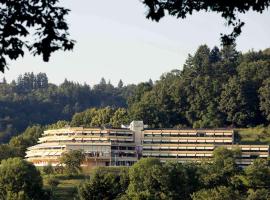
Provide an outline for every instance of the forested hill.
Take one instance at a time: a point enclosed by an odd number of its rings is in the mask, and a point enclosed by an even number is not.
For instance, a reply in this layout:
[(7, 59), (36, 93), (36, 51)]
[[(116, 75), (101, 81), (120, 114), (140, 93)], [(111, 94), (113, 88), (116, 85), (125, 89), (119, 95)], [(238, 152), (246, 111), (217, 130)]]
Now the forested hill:
[(16, 81), (7, 84), (4, 79), (0, 85), (0, 142), (5, 142), (13, 135), (18, 134), (24, 130), (28, 126), (32, 124), (39, 124), (43, 125), (53, 123), (59, 120), (70, 120), (74, 113), (82, 111), (90, 107), (103, 107), (107, 106), (116, 107), (126, 107), (126, 97), (131, 95), (135, 85), (124, 86), (121, 80), (117, 88), (108, 82), (107, 84), (103, 77), (100, 82), (92, 88), (88, 85), (84, 84), (84, 85), (72, 82), (66, 80), (58, 86), (48, 82), (48, 78), (46, 74), (42, 73), (36, 74), (30, 73), (26, 73), (18, 77)]
[(182, 70), (174, 70), (161, 76), (160, 80), (156, 81), (152, 89), (146, 84), (137, 92), (133, 98), (132, 104), (129, 105), (129, 111), (132, 119), (136, 118), (141, 119), (152, 126), (171, 127), (180, 127), (184, 126), (193, 127), (243, 127), (256, 126), (261, 124), (268, 125), (270, 120), (270, 49), (257, 52), (251, 51), (244, 54), (237, 52), (233, 46), (223, 48), (221, 50), (216, 47), (210, 49), (206, 45), (202, 45), (197, 50), (194, 55), (189, 55), (184, 65)]
[(216, 47), (212, 49), (202, 44), (193, 55), (189, 55), (183, 67), (164, 74), (153, 84), (151, 80), (137, 85), (124, 86), (121, 80), (116, 88), (102, 79), (100, 83), (92, 87), (72, 82), (66, 81), (58, 86), (48, 82), (47, 75), (42, 73), (35, 75), (31, 73), (26, 73), (10, 83), (3, 81), (0, 85), (0, 122), (1, 142), (6, 141), (13, 135), (18, 134), (31, 124), (50, 124), (60, 120), (71, 120), (73, 114), (95, 107), (99, 108), (109, 106), (113, 108), (126, 108), (115, 113), (114, 122), (110, 116), (114, 116), (110, 109), (90, 110), (75, 115), (72, 120), (75, 125), (83, 125), (87, 126), (108, 124), (119, 125), (119, 116), (125, 117), (125, 121), (138, 120), (143, 120), (152, 127), (245, 127), (261, 125), (268, 125), (270, 120), (270, 49), (256, 52), (252, 51), (245, 53), (237, 52), (233, 46), (220, 49)]

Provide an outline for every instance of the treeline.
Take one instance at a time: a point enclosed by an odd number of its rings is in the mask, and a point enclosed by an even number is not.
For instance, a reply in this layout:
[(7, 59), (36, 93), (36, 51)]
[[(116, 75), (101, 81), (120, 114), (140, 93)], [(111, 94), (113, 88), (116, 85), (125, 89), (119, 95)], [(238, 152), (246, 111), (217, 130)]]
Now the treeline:
[(237, 52), (234, 46), (225, 47), (221, 50), (216, 47), (211, 49), (204, 44), (198, 48), (194, 55), (189, 55), (184, 65), (182, 70), (174, 70), (161, 76), (160, 80), (156, 81), (152, 87), (149, 83), (141, 83), (136, 88), (135, 94), (128, 101), (128, 108), (131, 119), (141, 119), (152, 127), (183, 127), (183, 126), (200, 128), (209, 127), (247, 127), (261, 125), (268, 125), (270, 118), (270, 49), (256, 52), (252, 51), (244, 54)]
[[(197, 128), (230, 127), (254, 127), (260, 125), (269, 125), (270, 115), (270, 49), (257, 52), (253, 51), (243, 54), (237, 51), (234, 46), (228, 46), (221, 49), (215, 47), (211, 49), (205, 45), (201, 45), (193, 55), (189, 55), (182, 70), (174, 70), (164, 74), (154, 84), (151, 80), (135, 85), (124, 85), (121, 80), (116, 88), (104, 79), (101, 79), (100, 83), (92, 87), (72, 82), (66, 80), (58, 86), (48, 82), (47, 74), (41, 73), (36, 75), (32, 73), (27, 73), (8, 84), (5, 80), (0, 85), (0, 142), (7, 142), (13, 135), (17, 135), (30, 125), (39, 124), (44, 125), (54, 123), (60, 120), (66, 120), (75, 126), (108, 126), (119, 127), (121, 123), (127, 123), (133, 120), (142, 120), (151, 127), (165, 127), (169, 128), (192, 127)], [(118, 108), (122, 109), (114, 113)], [(72, 118), (75, 113), (81, 113), (76, 115)]]
[(121, 80), (119, 82), (118, 87), (114, 87), (110, 82), (106, 82), (104, 78), (102, 78), (99, 84), (93, 86), (92, 88), (86, 84), (80, 84), (66, 80), (58, 86), (48, 82), (48, 76), (44, 73), (35, 74), (31, 73), (26, 73), (23, 75), (19, 76), (17, 80), (10, 83), (6, 83), (5, 78), (0, 84), (0, 143), (8, 141), (12, 136), (24, 131), (24, 129), (30, 125), (37, 124), (44, 125), (54, 123), (59, 120), (70, 120), (74, 113), (79, 112), (91, 107), (103, 107), (107, 106), (116, 107), (127, 107), (126, 98), (132, 95), (135, 85), (130, 85), (124, 86)]
[(123, 168), (117, 171), (117, 168), (99, 168), (93, 176), (87, 181), (79, 186), (78, 191), (78, 196), (80, 200), (109, 199), (128, 200), (132, 199), (145, 200), (230, 200), (269, 200), (270, 196), (270, 161), (265, 159), (258, 159), (252, 164), (244, 169), (238, 167), (236, 163), (236, 159), (239, 155), (237, 151), (233, 151), (222, 148), (217, 148), (214, 152), (213, 158), (210, 162), (194, 163), (184, 163), (170, 162), (162, 163), (159, 159), (151, 158), (146, 158), (142, 159), (129, 168)]
[(62, 128), (66, 126), (74, 126), (79, 127), (77, 126), (92, 127), (103, 127), (101, 126), (108, 127), (119, 128), (123, 124), (129, 124), (129, 120), (127, 109), (123, 108), (116, 108), (107, 107), (99, 109), (95, 108), (88, 109), (82, 112), (74, 114), (71, 120), (69, 121), (64, 120), (60, 120), (55, 123), (48, 125), (31, 125), (23, 132), (17, 136), (13, 136), (8, 143), (4, 144), (0, 144), (0, 161), (8, 158), (15, 157), (19, 157), (24, 158), (27, 148), (36, 144), (37, 144), (39, 138), (45, 130)]
[(134, 88), (133, 94), (127, 98), (127, 108), (121, 108), (114, 116), (115, 108), (90, 109), (74, 115), (70, 124), (72, 126), (97, 126), (110, 125), (113, 127), (120, 127), (121, 123), (127, 123), (133, 120), (142, 120), (151, 127), (155, 128), (159, 127), (170, 128), (192, 127), (197, 128), (234, 127), (248, 127), (265, 126), (269, 125), (270, 117), (270, 48), (264, 51), (254, 52), (252, 51), (245, 54), (236, 51), (234, 46), (224, 48), (220, 50), (215, 46), (212, 50), (205, 45), (199, 47), (195, 54), (189, 56), (182, 70), (174, 70), (168, 73), (162, 75), (160, 79), (153, 84), (151, 81), (137, 84)]

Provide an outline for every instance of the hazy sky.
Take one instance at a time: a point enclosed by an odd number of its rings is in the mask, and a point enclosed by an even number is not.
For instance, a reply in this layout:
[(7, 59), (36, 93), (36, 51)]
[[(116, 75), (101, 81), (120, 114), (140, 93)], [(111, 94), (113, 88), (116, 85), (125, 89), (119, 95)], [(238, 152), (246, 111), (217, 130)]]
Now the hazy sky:
[[(145, 18), (146, 7), (138, 0), (102, 0), (98, 1), (94, 0), (62, 0), (65, 6), (71, 9), (70, 14), (67, 19), (70, 26), (71, 37), (77, 41), (75, 48), (72, 52), (60, 52), (53, 54), (49, 63), (44, 63), (41, 57), (33, 57), (29, 55), (9, 63), (9, 69), (4, 74), (0, 74), (1, 79), (4, 75), (8, 81), (14, 79), (20, 74), (27, 72), (46, 72), (51, 82), (59, 84), (66, 78), (70, 80), (77, 81), (81, 83), (85, 82), (92, 85), (99, 82), (102, 76), (107, 80), (110, 80), (115, 85), (121, 78), (125, 84), (130, 83), (136, 83), (150, 79), (155, 80), (159, 78), (161, 74), (176, 68), (181, 69), (182, 66), (189, 53), (193, 54), (199, 45), (206, 44), (211, 47), (220, 44), (220, 33), (225, 33), (232, 30), (224, 25), (225, 21), (219, 14), (211, 13), (196, 13), (184, 20), (167, 17), (163, 18), (159, 23), (153, 22)], [(270, 12), (268, 9), (264, 14), (250, 13), (240, 17), (246, 22), (241, 35), (237, 40), (237, 49), (245, 52), (251, 49), (258, 50), (270, 47)]]

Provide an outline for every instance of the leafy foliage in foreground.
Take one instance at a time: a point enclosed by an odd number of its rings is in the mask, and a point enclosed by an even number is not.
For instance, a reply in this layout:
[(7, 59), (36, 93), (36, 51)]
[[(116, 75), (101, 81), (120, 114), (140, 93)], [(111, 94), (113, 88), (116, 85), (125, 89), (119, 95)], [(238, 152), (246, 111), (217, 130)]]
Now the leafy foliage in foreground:
[(3, 200), (37, 200), (48, 199), (48, 198), (42, 188), (43, 186), (42, 179), (39, 172), (35, 167), (35, 166), (31, 164), (26, 161), (19, 158), (10, 158), (1, 162), (0, 169), (0, 199)]
[(60, 163), (65, 166), (64, 167), (66, 173), (71, 175), (74, 174), (78, 174), (81, 170), (81, 165), (85, 159), (85, 156), (83, 152), (79, 150), (72, 150), (63, 154), (60, 159)]
[(148, 7), (147, 17), (153, 20), (158, 21), (162, 18), (167, 14), (175, 17), (184, 19), (188, 16), (200, 11), (211, 12), (219, 13), (226, 21), (227, 25), (233, 27), (233, 32), (227, 35), (223, 33), (221, 39), (223, 45), (227, 45), (232, 44), (235, 42), (237, 36), (239, 36), (245, 23), (240, 20), (237, 13), (245, 13), (250, 10), (260, 13), (262, 13), (268, 9), (270, 5), (270, 0), (262, 0), (258, 1), (254, 0), (244, 1), (222, 1), (214, 0), (210, 1), (202, 0), (181, 0), (183, 1), (175, 0), (143, 0), (143, 3)]
[(69, 38), (68, 25), (65, 20), (66, 15), (71, 11), (59, 5), (59, 0), (42, 1), (44, 0), (22, 0), (20, 1), (0, 1), (0, 38), (1, 42), (0, 47), (0, 71), (4, 72), (5, 68), (7, 68), (7, 58), (15, 60), (20, 56), (24, 56), (25, 49), (29, 50), (34, 55), (42, 55), (44, 61), (48, 61), (52, 53), (59, 50), (72, 50), (75, 42)]
[(205, 162), (199, 163), (187, 163), (183, 164), (174, 162), (161, 163), (158, 159), (152, 158), (143, 158), (131, 167), (126, 169), (125, 174), (121, 168), (118, 173), (108, 168), (101, 168), (87, 181), (79, 186), (78, 191), (79, 200), (109, 199), (130, 200), (130, 199), (143, 200), (197, 200), (229, 200), (233, 199), (240, 200), (248, 199), (249, 200), (253, 199), (268, 200), (270, 196), (270, 185), (269, 181), (270, 171), (270, 164), (269, 160), (263, 159), (258, 159), (251, 165), (244, 169), (238, 168), (236, 164), (237, 151), (233, 151), (222, 148), (217, 148), (214, 153), (213, 163)]

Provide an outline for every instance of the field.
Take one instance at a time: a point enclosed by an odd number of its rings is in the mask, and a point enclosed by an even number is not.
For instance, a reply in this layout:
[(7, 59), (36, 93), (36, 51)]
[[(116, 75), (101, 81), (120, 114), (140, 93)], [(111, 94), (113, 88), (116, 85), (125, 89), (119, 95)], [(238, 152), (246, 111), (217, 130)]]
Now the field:
[[(45, 175), (42, 173), (42, 169), (40, 166), (39, 170), (41, 171), (43, 177), (44, 183), (44, 187), (45, 189), (53, 191), (53, 200), (75, 200), (76, 198), (77, 192), (77, 188), (80, 184), (89, 179), (92, 174), (93, 174), (95, 170), (86, 168), (83, 168), (83, 172), (79, 175), (75, 175), (71, 176), (62, 174), (50, 175)], [(119, 173), (120, 169), (124, 168), (126, 167), (99, 167), (100, 170), (102, 168), (103, 173), (104, 172)], [(59, 184), (52, 190), (51, 186), (48, 183), (48, 179), (53, 178), (58, 180)]]
[[(59, 181), (59, 184), (52, 190), (53, 192), (54, 200), (72, 200), (76, 199), (77, 189), (78, 186), (83, 182), (89, 179), (91, 174), (94, 172), (92, 170), (84, 169), (81, 175), (75, 175), (71, 176), (62, 174), (52, 175), (41, 175), (43, 176), (44, 184), (44, 188), (50, 190), (52, 189), (50, 185), (48, 184), (48, 180), (53, 177)], [(42, 168), (39, 169), (42, 171)]]

